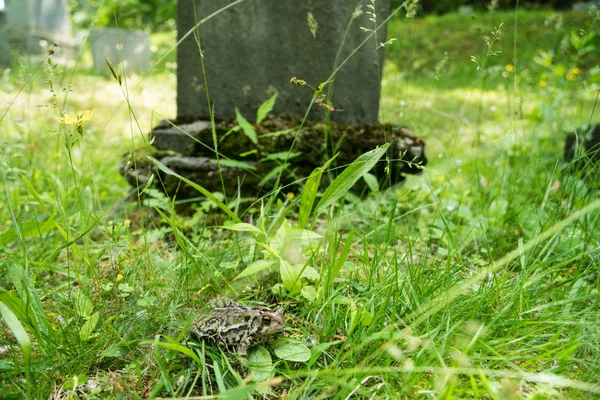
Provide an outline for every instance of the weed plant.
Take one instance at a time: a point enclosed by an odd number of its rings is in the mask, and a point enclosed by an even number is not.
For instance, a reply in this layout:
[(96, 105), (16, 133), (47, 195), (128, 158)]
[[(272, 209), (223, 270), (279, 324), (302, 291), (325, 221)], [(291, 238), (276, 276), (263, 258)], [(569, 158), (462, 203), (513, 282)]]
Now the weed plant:
[[(403, 185), (381, 191), (370, 181), (373, 192), (361, 199), (347, 190), (377, 162), (385, 162), (385, 147), (370, 151), (340, 173), (332, 159), (297, 187), (280, 188), (253, 203), (208, 192), (194, 182), (201, 198), (181, 213), (177, 203), (149, 186), (125, 199), (129, 189), (117, 171), (122, 153), (147, 144), (143, 135), (164, 116), (173, 115), (174, 79), (168, 72), (134, 79), (115, 68), (112, 82), (54, 65), (50, 54), (39, 66), (23, 65), (3, 74), (0, 83), (0, 190), (0, 397), (7, 398), (354, 398), (591, 398), (600, 396), (600, 279), (600, 207), (597, 165), (561, 161), (564, 132), (599, 122), (598, 14), (519, 11), (406, 19), (401, 8), (392, 21), (383, 78), (382, 120), (409, 126), (426, 141), (430, 163), (420, 176), (409, 177)], [(188, 339), (192, 318), (215, 296), (230, 296), (248, 304), (282, 305), (286, 311), (285, 336), (270, 345), (251, 349), (248, 359)], [(318, 191), (322, 173), (338, 175), (327, 189)], [(252, 135), (252, 124), (241, 115), (239, 134)], [(175, 174), (159, 163), (155, 164), (166, 173)], [(323, 94), (316, 89), (313, 103)]]

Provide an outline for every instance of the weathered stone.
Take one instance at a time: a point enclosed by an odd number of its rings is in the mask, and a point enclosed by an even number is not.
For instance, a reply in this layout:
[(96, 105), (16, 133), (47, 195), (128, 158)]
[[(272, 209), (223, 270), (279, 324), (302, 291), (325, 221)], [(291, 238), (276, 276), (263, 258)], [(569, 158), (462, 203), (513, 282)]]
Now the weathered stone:
[(121, 65), (127, 73), (145, 73), (149, 71), (151, 67), (150, 36), (147, 32), (136, 30), (131, 30), (111, 28), (93, 28), (90, 32), (89, 38), (93, 58), (94, 70), (105, 75), (110, 75), (110, 71), (105, 60), (107, 59), (116, 67), (121, 71)]
[[(210, 119), (201, 63), (203, 58), (210, 99), (216, 117), (232, 117), (236, 106), (251, 121), (258, 107), (275, 92), (279, 93), (274, 110), (275, 114), (284, 112), (302, 118), (308, 108), (314, 92), (308, 86), (298, 87), (289, 83), (292, 76), (302, 79), (314, 87), (328, 80), (333, 70), (369, 35), (359, 27), (373, 29), (374, 25), (368, 12), (371, 1), (341, 0), (248, 0), (224, 10), (200, 25), (198, 29), (203, 57), (201, 57), (194, 35), (189, 35), (180, 45), (177, 52), (178, 70), (178, 117), (188, 116), (206, 120)], [(377, 44), (385, 41), (386, 31), (385, 25), (353, 55), (324, 90), (334, 107), (343, 111), (331, 113), (332, 120), (347, 123), (372, 123), (377, 122), (384, 49)], [(234, 0), (178, 0), (178, 35), (181, 39), (201, 20), (231, 4)], [(389, 14), (390, 0), (376, 0), (376, 21), (381, 23)], [(321, 121), (325, 116), (325, 109), (314, 105), (308, 118)], [(315, 38), (311, 32), (307, 18), (310, 12), (318, 24)], [(362, 6), (361, 13), (357, 11), (357, 5)]]
[[(280, 185), (285, 187), (284, 191), (296, 191), (315, 168), (322, 166), (328, 157), (339, 152), (333, 164), (342, 167), (351, 163), (362, 154), (387, 142), (392, 143), (388, 151), (389, 165), (384, 158), (371, 171), (379, 180), (383, 187), (399, 183), (404, 179), (403, 175), (419, 173), (427, 161), (424, 150), (426, 145), (406, 128), (385, 124), (362, 124), (348, 125), (333, 123), (307, 122), (298, 133), (299, 120), (288, 118), (269, 118), (255, 128), (260, 132), (258, 144), (254, 144), (241, 132), (231, 132), (237, 123), (232, 119), (217, 123), (215, 130), (219, 140), (218, 149), (222, 162), (220, 173), (212, 144), (212, 129), (202, 124), (189, 123), (178, 126), (187, 127), (188, 141), (193, 144), (193, 156), (175, 155), (167, 148), (153, 150), (152, 156), (177, 173), (213, 192), (222, 192), (221, 175), (225, 184), (226, 194), (230, 196), (235, 194), (239, 187), (243, 196), (255, 196), (267, 194), (273, 187), (276, 175), (272, 175), (270, 180), (263, 179), (282, 164), (283, 160), (270, 160), (268, 156), (277, 152), (286, 151), (295, 143), (292, 151), (297, 154), (288, 160), (288, 166), (282, 174)], [(128, 153), (121, 166), (121, 172), (133, 186), (144, 187), (152, 173), (160, 177), (161, 186), (170, 196), (185, 197), (198, 197), (198, 192), (181, 182), (175, 176), (165, 174), (152, 166), (144, 154), (134, 155), (137, 163), (134, 169), (133, 157)], [(153, 135), (164, 129), (171, 129), (169, 123), (165, 122), (154, 130)], [(222, 160), (232, 160), (245, 163), (245, 169)], [(322, 186), (329, 184), (329, 174), (323, 174)]]
[(574, 133), (570, 133), (565, 139), (564, 160), (573, 164), (575, 168), (580, 170), (589, 167), (597, 166), (600, 162), (600, 125), (595, 125), (595, 126), (583, 128), (578, 130)]
[(178, 125), (173, 125), (167, 121), (162, 121), (153, 131), (152, 140), (152, 145), (158, 149), (171, 150), (179, 153), (184, 156), (193, 155), (197, 144), (193, 135), (199, 132), (212, 129), (209, 121), (198, 120), (187, 124), (183, 123)]

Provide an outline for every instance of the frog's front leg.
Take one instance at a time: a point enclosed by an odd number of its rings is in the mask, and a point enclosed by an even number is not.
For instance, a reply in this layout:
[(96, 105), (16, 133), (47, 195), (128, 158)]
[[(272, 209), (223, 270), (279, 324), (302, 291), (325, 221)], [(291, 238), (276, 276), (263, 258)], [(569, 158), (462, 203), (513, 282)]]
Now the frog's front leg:
[(237, 349), (238, 354), (239, 354), (243, 356), (247, 356), (247, 349), (253, 345), (255, 344), (255, 342), (252, 336), (247, 336), (242, 338), (239, 342)]

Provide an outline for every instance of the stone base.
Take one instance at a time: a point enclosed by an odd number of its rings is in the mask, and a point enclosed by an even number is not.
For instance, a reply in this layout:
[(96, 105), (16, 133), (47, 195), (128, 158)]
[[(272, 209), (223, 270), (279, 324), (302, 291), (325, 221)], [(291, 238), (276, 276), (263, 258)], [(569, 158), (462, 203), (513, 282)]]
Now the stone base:
[(564, 160), (567, 162), (571, 163), (576, 170), (591, 169), (591, 167), (596, 166), (600, 163), (600, 125), (594, 126), (578, 130), (576, 133), (571, 133), (565, 138)]
[[(298, 133), (300, 121), (287, 117), (274, 118), (269, 117), (259, 125), (254, 125), (258, 138), (258, 144), (254, 144), (238, 127), (236, 120), (225, 120), (216, 123), (216, 134), (221, 163), (220, 173), (216, 159), (210, 122), (183, 118), (173, 121), (163, 121), (151, 133), (152, 149), (141, 149), (124, 156), (120, 171), (132, 186), (143, 188), (151, 175), (155, 174), (154, 183), (170, 196), (185, 197), (199, 196), (198, 192), (174, 177), (157, 170), (145, 156), (150, 155), (174, 171), (212, 192), (222, 192), (221, 175), (227, 196), (235, 195), (239, 189), (244, 197), (263, 196), (272, 190), (287, 151), (291, 148), (293, 153), (281, 175), (280, 185), (285, 193), (301, 191), (305, 180), (315, 168), (322, 166), (328, 158), (339, 152), (338, 156), (330, 167), (331, 173), (323, 173), (321, 184), (323, 188), (348, 165), (362, 154), (388, 142), (392, 142), (387, 155), (390, 161), (389, 166), (385, 156), (370, 172), (378, 178), (381, 187), (393, 185), (404, 180), (403, 174), (418, 174), (426, 164), (425, 143), (406, 128), (387, 124), (367, 124), (349, 125), (307, 121)], [(354, 189), (364, 189), (366, 185), (359, 181)]]

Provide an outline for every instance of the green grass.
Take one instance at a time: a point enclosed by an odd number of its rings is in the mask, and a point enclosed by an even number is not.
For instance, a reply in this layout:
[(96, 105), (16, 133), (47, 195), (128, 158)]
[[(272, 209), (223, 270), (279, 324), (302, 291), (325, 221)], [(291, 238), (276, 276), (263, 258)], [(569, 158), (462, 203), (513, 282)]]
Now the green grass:
[[(315, 194), (308, 184), (292, 199), (282, 195), (257, 204), (244, 216), (230, 200), (235, 219), (219, 210), (215, 201), (203, 200), (184, 211), (151, 191), (150, 201), (125, 201), (130, 190), (117, 171), (122, 154), (145, 144), (142, 136), (160, 119), (175, 116), (175, 79), (169, 72), (128, 80), (126, 87), (102, 78), (48, 68), (19, 67), (0, 80), (0, 113), (13, 104), (0, 124), (0, 194), (0, 315), (0, 393), (7, 398), (92, 395), (102, 398), (184, 397), (188, 395), (235, 397), (254, 396), (301, 398), (591, 398), (600, 396), (600, 310), (599, 305), (600, 227), (598, 165), (575, 173), (561, 161), (564, 132), (600, 119), (594, 105), (600, 88), (596, 80), (597, 52), (584, 53), (561, 43), (574, 31), (594, 29), (594, 20), (585, 14), (565, 13), (559, 31), (545, 26), (549, 12), (520, 12), (514, 41), (514, 13), (481, 14), (474, 19), (453, 15), (393, 21), (389, 34), (399, 38), (388, 50), (384, 79), (381, 119), (409, 127), (426, 141), (430, 163), (422, 175), (409, 177), (404, 185), (358, 199), (350, 195), (343, 202), (334, 186), (313, 199), (333, 204), (310, 214), (306, 228), (323, 236), (319, 242), (304, 240), (292, 227)], [(311, 349), (308, 361), (296, 362), (274, 356), (272, 366), (258, 351), (254, 356), (266, 363), (269, 390), (245, 379), (248, 373), (245, 359), (185, 340), (191, 319), (215, 295), (226, 295), (250, 304), (281, 304), (286, 310), (286, 336), (295, 350)], [(234, 279), (256, 260), (287, 261), (299, 257), (309, 263), (316, 280), (290, 280), (295, 270), (289, 266)], [(83, 136), (54, 119), (63, 113), (96, 108), (96, 112), (84, 126)], [(483, 37), (502, 23), (502, 39), (488, 48)], [(555, 52), (554, 63), (545, 66), (533, 61), (542, 52)], [(238, 217), (252, 224), (222, 229)], [(168, 49), (169, 37), (164, 34), (157, 42)], [(446, 51), (449, 61), (438, 64)], [(477, 71), (472, 55), (483, 67)]]

